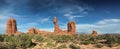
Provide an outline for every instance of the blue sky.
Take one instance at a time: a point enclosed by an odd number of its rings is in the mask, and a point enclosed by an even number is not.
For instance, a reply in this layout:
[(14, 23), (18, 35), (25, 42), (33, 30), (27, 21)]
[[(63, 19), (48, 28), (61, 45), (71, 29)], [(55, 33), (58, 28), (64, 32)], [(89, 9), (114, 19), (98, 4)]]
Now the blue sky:
[(77, 31), (77, 32), (82, 33), (91, 33), (93, 29), (94, 30), (99, 31), (97, 32), (101, 34), (106, 33), (120, 33), (120, 2), (119, 0), (0, 0), (0, 33), (5, 33), (6, 25), (6, 21), (10, 18), (15, 18), (17, 21), (17, 26), (19, 31), (23, 32), (27, 32), (28, 30), (28, 28), (33, 27), (41, 29), (39, 30), (51, 31), (51, 33), (54, 29), (53, 18), (55, 16), (57, 17), (59, 26), (64, 30), (68, 29), (67, 28), (67, 24), (68, 22), (73, 20), (76, 21)]

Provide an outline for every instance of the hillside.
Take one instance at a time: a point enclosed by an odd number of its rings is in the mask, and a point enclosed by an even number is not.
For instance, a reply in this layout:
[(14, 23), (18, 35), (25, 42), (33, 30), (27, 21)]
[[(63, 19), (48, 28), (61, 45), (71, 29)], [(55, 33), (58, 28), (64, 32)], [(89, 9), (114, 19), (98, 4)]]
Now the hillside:
[(95, 36), (88, 35), (86, 34), (70, 35), (60, 35), (50, 34), (44, 35), (36, 34), (30, 35), (32, 34), (24, 34), (20, 35), (16, 35), (18, 36), (14, 35), (8, 35), (10, 36), (4, 35), (0, 35), (0, 49), (120, 49), (120, 34), (106, 34)]

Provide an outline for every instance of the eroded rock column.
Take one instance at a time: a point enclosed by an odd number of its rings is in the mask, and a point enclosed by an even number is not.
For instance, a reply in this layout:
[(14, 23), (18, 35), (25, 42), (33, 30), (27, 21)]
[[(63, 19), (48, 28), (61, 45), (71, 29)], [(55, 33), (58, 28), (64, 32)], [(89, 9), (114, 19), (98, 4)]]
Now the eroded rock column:
[(57, 19), (55, 15), (53, 22), (54, 24), (54, 33), (58, 33), (62, 32), (62, 29), (60, 29), (57, 23)]
[(7, 22), (6, 26), (7, 24), (6, 30), (6, 34), (9, 34), (7, 35), (11, 34), (15, 34), (17, 31), (17, 23), (15, 19), (11, 18), (7, 21)]
[(74, 21), (70, 21), (68, 24), (68, 33), (73, 34), (75, 35), (76, 33), (76, 23)]

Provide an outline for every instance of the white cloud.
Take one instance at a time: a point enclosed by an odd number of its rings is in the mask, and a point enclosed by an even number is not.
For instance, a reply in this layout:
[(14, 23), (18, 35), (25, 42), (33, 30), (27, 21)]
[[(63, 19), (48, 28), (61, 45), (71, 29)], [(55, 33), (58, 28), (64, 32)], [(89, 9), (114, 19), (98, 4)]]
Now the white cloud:
[(49, 22), (51, 22), (50, 19), (50, 15), (49, 17), (41, 19), (42, 20), (38, 20), (42, 23)]
[(66, 13), (68, 14), (64, 14), (64, 16), (65, 16), (70, 20), (74, 20), (74, 18), (78, 18), (83, 17), (83, 16), (78, 15), (80, 16), (75, 16), (74, 14), (74, 16), (70, 14)]
[(92, 30), (97, 30), (100, 34), (107, 33), (120, 33), (120, 29), (119, 31), (120, 27), (119, 24), (120, 26), (120, 19), (103, 19), (105, 20), (101, 20), (92, 24), (77, 24), (77, 31), (80, 32), (84, 32), (91, 33)]
[(97, 24), (113, 24), (120, 23), (120, 19), (105, 19), (103, 20), (102, 20), (96, 23)]
[(68, 18), (70, 20), (75, 20), (75, 18), (85, 17), (83, 16), (87, 15), (88, 11), (87, 13), (86, 8), (79, 6), (70, 6), (73, 8), (67, 7), (64, 9), (63, 10), (64, 16)]

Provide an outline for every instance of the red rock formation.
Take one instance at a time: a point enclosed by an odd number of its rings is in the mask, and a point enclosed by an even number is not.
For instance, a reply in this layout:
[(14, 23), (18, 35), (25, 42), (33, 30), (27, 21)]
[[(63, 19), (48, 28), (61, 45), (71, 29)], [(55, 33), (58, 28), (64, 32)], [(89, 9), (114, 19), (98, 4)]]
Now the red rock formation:
[(34, 28), (29, 28), (28, 33), (31, 34), (38, 34), (37, 30)]
[(55, 16), (53, 21), (54, 25), (54, 33), (58, 33), (62, 32), (62, 31), (61, 27), (60, 29), (57, 23), (57, 18)]
[(93, 30), (92, 32), (92, 36), (98, 36), (98, 35), (97, 31)]
[(11, 18), (7, 21), (6, 34), (15, 34), (17, 30), (17, 27), (16, 20), (12, 18)]
[(12, 33), (15, 34), (17, 30), (17, 27), (16, 20), (13, 19), (11, 20), (12, 24)]
[(75, 35), (76, 33), (76, 23), (74, 21), (70, 21), (68, 24), (68, 33)]

